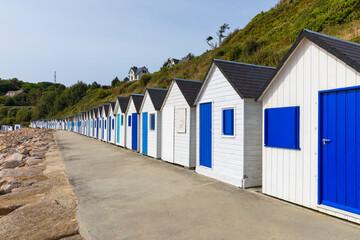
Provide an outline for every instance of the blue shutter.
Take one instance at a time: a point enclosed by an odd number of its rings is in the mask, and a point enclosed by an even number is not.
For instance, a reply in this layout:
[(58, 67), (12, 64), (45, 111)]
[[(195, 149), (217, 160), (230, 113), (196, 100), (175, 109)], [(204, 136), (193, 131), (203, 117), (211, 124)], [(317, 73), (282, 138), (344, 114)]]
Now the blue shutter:
[(227, 135), (232, 136), (234, 135), (234, 109), (224, 109), (223, 112), (223, 135)]
[(155, 130), (155, 114), (151, 114), (150, 117), (150, 130)]
[(128, 116), (128, 125), (130, 128), (131, 124), (131, 116)]
[(123, 125), (123, 117), (125, 116), (121, 115), (121, 125)]
[(293, 107), (271, 108), (265, 109), (264, 118), (264, 141), (265, 146), (270, 147), (284, 148), (293, 149), (299, 149), (299, 123), (300, 107), (296, 106), (297, 107)]

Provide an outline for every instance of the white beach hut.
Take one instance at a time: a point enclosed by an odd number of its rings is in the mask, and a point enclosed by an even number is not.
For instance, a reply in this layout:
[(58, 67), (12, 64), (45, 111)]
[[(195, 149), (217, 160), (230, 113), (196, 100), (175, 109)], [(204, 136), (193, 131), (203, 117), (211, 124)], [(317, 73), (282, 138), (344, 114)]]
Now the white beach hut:
[(265, 87), (259, 99), (263, 102), (264, 141), (263, 152), (263, 193), (304, 206), (356, 222), (360, 223), (360, 94), (360, 45), (355, 43), (307, 30), (303, 30), (277, 69), (272, 79)]
[(214, 59), (205, 78), (201, 89), (196, 99), (197, 111), (197, 157), (196, 172), (239, 187), (250, 187), (261, 186), (262, 164), (262, 143), (261, 139), (262, 131), (262, 104), (255, 101), (260, 92), (271, 77), (275, 70), (275, 68), (247, 64)]
[(196, 109), (194, 102), (203, 82), (194, 80), (178, 79), (173, 79), (161, 109), (162, 120), (161, 123), (162, 128), (161, 133), (161, 158), (166, 161), (172, 163), (191, 168), (195, 167), (196, 161)]
[(140, 114), (141, 118), (140, 123), (140, 152), (149, 156), (156, 158), (161, 158), (161, 114), (160, 110), (164, 100), (168, 91), (167, 89), (153, 88), (147, 88), (142, 103), (140, 110)]
[(108, 124), (109, 126), (108, 116), (110, 105), (108, 103), (104, 103), (103, 106), (101, 114), (101, 118), (102, 122), (101, 124), (102, 128), (102, 136), (101, 140), (107, 142), (108, 142)]
[(140, 148), (139, 143), (139, 124), (140, 126), (139, 115), (140, 108), (144, 95), (142, 94), (131, 94), (127, 108), (126, 113), (126, 118), (127, 118), (126, 122), (127, 126), (126, 133), (126, 143), (125, 147), (136, 151), (139, 151)]
[(116, 101), (115, 102), (115, 107), (114, 112), (116, 116), (116, 141), (116, 145), (120, 146), (125, 147), (126, 130), (127, 130), (125, 113), (129, 102), (130, 97), (117, 97)]
[(109, 105), (108, 116), (108, 142), (114, 144), (115, 144), (116, 135), (115, 134), (115, 116), (114, 112), (115, 108), (115, 101), (111, 101)]

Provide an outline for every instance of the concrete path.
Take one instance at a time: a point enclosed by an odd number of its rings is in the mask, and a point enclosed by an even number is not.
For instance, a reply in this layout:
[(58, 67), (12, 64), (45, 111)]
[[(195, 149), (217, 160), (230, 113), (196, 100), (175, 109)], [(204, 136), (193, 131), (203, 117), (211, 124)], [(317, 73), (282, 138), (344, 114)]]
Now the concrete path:
[(337, 219), (258, 194), (252, 193), (199, 175), (192, 171), (157, 160), (145, 157), (139, 154), (77, 134), (63, 131), (58, 131), (55, 136), (65, 164), (66, 171), (79, 202), (77, 214), (80, 228), (80, 232), (85, 239), (125, 239), (129, 240), (136, 239), (251, 239), (302, 239), (324, 239), (328, 240), (333, 239), (360, 239), (360, 227)]

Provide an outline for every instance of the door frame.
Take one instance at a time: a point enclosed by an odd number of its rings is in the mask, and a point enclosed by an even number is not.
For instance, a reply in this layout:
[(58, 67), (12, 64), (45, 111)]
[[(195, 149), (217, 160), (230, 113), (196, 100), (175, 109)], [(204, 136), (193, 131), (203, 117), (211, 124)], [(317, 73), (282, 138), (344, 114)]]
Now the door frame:
[[(323, 110), (322, 106), (323, 104), (322, 99), (322, 95), (327, 93), (344, 91), (355, 90), (360, 90), (360, 85), (356, 86), (348, 87), (331, 89), (318, 91), (318, 198), (317, 202), (319, 206), (325, 204), (322, 204), (323, 199), (322, 192), (322, 184), (323, 186), (322, 179), (322, 148), (321, 141), (322, 135), (321, 133), (323, 129), (322, 122), (323, 119), (322, 114), (322, 110)], [(360, 214), (353, 211), (348, 210), (343, 207), (329, 206), (337, 209), (340, 210), (355, 214)], [(336, 205), (338, 204), (333, 204)], [(327, 206), (329, 205), (324, 205)]]
[[(142, 146), (141, 150), (142, 148), (142, 153), (146, 154), (147, 156), (148, 154), (148, 131), (149, 133), (148, 127), (149, 129), (148, 124), (148, 116), (149, 116), (148, 112), (143, 112), (141, 117), (142, 119), (142, 127), (141, 125), (142, 132), (141, 130), (142, 135), (141, 140), (142, 138), (141, 146)], [(144, 150), (144, 126), (146, 126), (146, 153)], [(144, 115), (146, 115), (146, 123), (144, 120)]]

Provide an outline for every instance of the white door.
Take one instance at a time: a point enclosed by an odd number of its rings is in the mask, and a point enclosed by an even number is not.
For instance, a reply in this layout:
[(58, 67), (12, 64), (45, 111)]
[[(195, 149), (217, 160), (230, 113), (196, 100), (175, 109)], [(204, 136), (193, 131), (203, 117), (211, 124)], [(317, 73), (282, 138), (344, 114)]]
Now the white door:
[(161, 158), (165, 161), (167, 161), (173, 163), (174, 140), (174, 107), (168, 107), (163, 109), (162, 116), (162, 129), (161, 150), (162, 156)]

